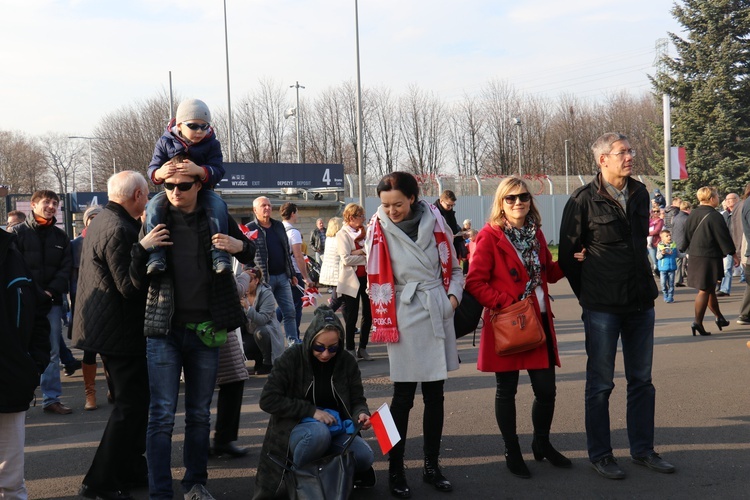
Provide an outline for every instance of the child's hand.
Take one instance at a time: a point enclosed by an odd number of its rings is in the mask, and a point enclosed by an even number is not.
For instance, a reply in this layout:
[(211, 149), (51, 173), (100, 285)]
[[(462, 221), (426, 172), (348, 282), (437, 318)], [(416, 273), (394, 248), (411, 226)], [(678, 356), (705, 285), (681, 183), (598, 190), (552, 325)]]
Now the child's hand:
[(204, 169), (196, 164), (190, 160), (185, 160), (184, 162), (177, 164), (176, 168), (176, 172), (179, 173), (190, 176), (199, 176), (202, 181), (204, 179), (205, 173)]
[(155, 180), (162, 181), (172, 176), (177, 171), (175, 166), (173, 162), (170, 160), (163, 164), (160, 168), (155, 171), (154, 176)]

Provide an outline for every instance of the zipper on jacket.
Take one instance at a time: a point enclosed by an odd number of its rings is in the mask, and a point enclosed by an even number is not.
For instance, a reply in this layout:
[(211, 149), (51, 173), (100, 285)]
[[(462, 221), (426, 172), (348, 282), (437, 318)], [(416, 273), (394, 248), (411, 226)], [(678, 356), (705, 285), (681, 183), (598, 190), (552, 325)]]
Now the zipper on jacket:
[[(19, 286), (16, 291), (17, 291), (17, 301), (16, 324), (16, 328), (20, 328), (21, 313), (22, 305), (22, 299), (23, 291)], [(24, 277), (20, 277), (13, 280), (8, 284), (7, 288), (9, 289), (16, 283), (20, 282), (31, 283), (31, 279)]]

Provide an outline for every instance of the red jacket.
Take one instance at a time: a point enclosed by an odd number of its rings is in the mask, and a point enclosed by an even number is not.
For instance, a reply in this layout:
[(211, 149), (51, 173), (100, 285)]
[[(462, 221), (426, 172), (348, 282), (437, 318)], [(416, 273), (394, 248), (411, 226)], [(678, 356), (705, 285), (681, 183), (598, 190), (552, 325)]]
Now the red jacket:
[[(546, 343), (536, 349), (508, 356), (498, 356), (494, 350), (494, 340), (489, 309), (506, 307), (517, 301), (524, 291), (529, 279), (526, 269), (513, 246), (500, 228), (487, 224), (482, 228), (476, 239), (476, 246), (465, 284), (465, 289), (471, 294), (485, 307), (483, 327), (481, 334), (477, 369), (486, 372), (499, 372), (549, 368), (549, 361)], [(553, 261), (542, 232), (538, 230), (537, 235), (540, 245), (539, 257), (541, 266), (541, 285), (545, 295), (546, 308), (555, 354), (555, 364), (560, 365), (550, 303), (548, 297), (548, 283), (555, 283), (564, 276), (557, 262)], [(536, 295), (531, 294), (537, 314), (541, 317)]]

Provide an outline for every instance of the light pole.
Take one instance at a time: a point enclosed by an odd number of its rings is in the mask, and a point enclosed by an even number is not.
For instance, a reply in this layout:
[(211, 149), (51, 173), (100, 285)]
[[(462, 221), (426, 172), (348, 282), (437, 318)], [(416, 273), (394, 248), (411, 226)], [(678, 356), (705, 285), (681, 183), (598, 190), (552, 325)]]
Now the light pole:
[(356, 122), (357, 128), (357, 157), (358, 169), (359, 191), (359, 203), (366, 211), (365, 200), (366, 196), (365, 187), (365, 172), (363, 162), (363, 144), (362, 121), (361, 89), (360, 70), (359, 30), (358, 27), (358, 1), (355, 0), (355, 25), (356, 47), (356, 70), (357, 98), (356, 102), (357, 112)]
[(299, 105), (299, 88), (305, 89), (305, 87), (301, 85), (296, 81), (295, 85), (290, 85), (290, 88), (296, 88), (296, 106), (294, 114), (295, 117), (296, 133), (297, 163), (301, 163), (300, 133), (300, 114), (301, 116)]
[(513, 120), (515, 124), (517, 129), (518, 163), (518, 174), (520, 178), (522, 175), (522, 164), (521, 157), (522, 159), (521, 144), (521, 126), (522, 124), (520, 118), (515, 117)]
[(564, 142), (565, 162), (565, 168), (566, 190), (566, 195), (569, 194), (569, 161), (568, 146), (569, 140), (566, 139)]
[(96, 140), (102, 140), (105, 138), (99, 137), (75, 136), (69, 136), (68, 139), (82, 139), (88, 141), (89, 149), (89, 162), (90, 184), (90, 192), (94, 192), (93, 162), (92, 161), (92, 146), (91, 141)]
[(225, 39), (226, 70), (227, 76), (227, 90), (228, 112), (228, 158), (229, 162), (233, 162), (233, 150), (232, 115), (230, 91), (230, 81), (228, 43), (226, 4), (226, 0), (223, 1), (224, 8), (224, 17)]

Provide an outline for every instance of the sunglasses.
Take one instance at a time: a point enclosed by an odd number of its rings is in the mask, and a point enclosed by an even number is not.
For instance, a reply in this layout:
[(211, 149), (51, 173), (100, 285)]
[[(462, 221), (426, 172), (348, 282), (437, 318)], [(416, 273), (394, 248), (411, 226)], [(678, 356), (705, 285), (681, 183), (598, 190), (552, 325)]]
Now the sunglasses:
[(322, 353), (326, 351), (327, 350), (330, 354), (334, 354), (339, 350), (339, 346), (336, 344), (337, 345), (332, 345), (327, 347), (321, 344), (314, 344), (316, 343), (312, 344), (312, 349), (318, 353)]
[(176, 188), (181, 192), (185, 192), (191, 190), (196, 181), (192, 181), (194, 182), (170, 183), (166, 182), (163, 184), (166, 190), (172, 191)]
[(201, 124), (200, 124), (189, 122), (183, 122), (183, 125), (187, 126), (190, 129), (194, 131), (198, 131), (199, 130), (203, 131), (207, 131), (211, 125), (207, 123)]
[(529, 202), (531, 198), (530, 192), (523, 193), (514, 195), (508, 195), (504, 197), (505, 203), (512, 205), (516, 203), (517, 200), (519, 200), (523, 203)]

